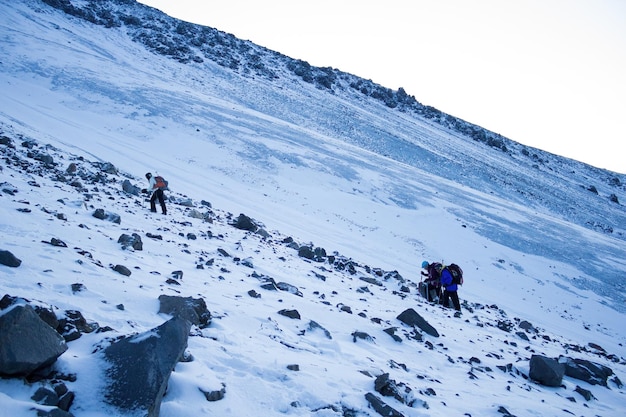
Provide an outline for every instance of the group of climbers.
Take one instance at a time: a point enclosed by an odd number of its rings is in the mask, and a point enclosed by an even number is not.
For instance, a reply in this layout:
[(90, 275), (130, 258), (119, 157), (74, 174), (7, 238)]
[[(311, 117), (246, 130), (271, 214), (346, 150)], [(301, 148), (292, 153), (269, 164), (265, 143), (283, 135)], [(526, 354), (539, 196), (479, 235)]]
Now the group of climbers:
[(433, 262), (423, 261), (421, 267), (427, 272), (421, 271), (421, 275), (426, 277), (420, 290), (421, 294), (429, 301), (450, 308), (450, 301), (457, 317), (461, 315), (461, 308), (458, 293), (458, 287), (462, 282), (462, 271), (456, 264), (444, 265), (438, 262)]

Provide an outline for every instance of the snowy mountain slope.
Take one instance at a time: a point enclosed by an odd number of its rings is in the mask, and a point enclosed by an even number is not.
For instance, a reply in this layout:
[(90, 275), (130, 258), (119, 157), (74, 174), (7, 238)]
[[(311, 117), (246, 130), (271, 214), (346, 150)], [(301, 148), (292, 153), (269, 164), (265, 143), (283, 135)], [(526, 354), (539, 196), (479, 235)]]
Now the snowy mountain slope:
[[(522, 316), (510, 316), (508, 301), (505, 307), (481, 304), (464, 298), (464, 318), (453, 318), (451, 312), (425, 302), (417, 294), (415, 281), (365, 262), (353, 261), (355, 273), (337, 267), (338, 263), (308, 261), (286, 245), (281, 231), (271, 230), (269, 239), (228, 225), (235, 216), (192, 200), (175, 192), (170, 193), (168, 216), (148, 213), (144, 199), (122, 192), (121, 181), (127, 179), (141, 187), (141, 180), (123, 173), (103, 174), (103, 164), (34, 143), (25, 148), (18, 141), (33, 141), (31, 137), (14, 137), (15, 150), (3, 145), (3, 183), (0, 204), (3, 220), (2, 233), (10, 239), (4, 246), (24, 260), (19, 268), (3, 267), (3, 292), (54, 307), (60, 317), (68, 310), (79, 310), (89, 322), (114, 328), (114, 334), (130, 334), (153, 328), (167, 318), (157, 312), (159, 294), (203, 297), (213, 316), (211, 327), (193, 332), (188, 349), (194, 361), (177, 365), (161, 408), (161, 416), (175, 416), (211, 414), (255, 415), (263, 408), (263, 415), (373, 415), (363, 396), (374, 389), (374, 377), (384, 373), (410, 389), (405, 404), (386, 398), (387, 403), (405, 415), (447, 415), (452, 412), (494, 416), (501, 406), (515, 415), (557, 415), (564, 410), (583, 416), (589, 407), (598, 415), (622, 414), (624, 390), (611, 381), (608, 388), (592, 386), (568, 377), (563, 388), (545, 388), (527, 380), (529, 355), (536, 353), (550, 356), (569, 355), (606, 364), (623, 380), (623, 343), (616, 343), (612, 330), (581, 321), (573, 314), (552, 305), (538, 317), (531, 311)], [(70, 350), (57, 361), (56, 368), (61, 373), (78, 376), (70, 386), (76, 397), (71, 412), (77, 416), (118, 415), (102, 402), (99, 382), (101, 365), (92, 350), (111, 333), (89, 333), (69, 343)], [(20, 380), (0, 379), (1, 408), (13, 416), (28, 415), (34, 404), (28, 399), (42, 382), (24, 386)], [(395, 318), (407, 308), (416, 308), (439, 332), (441, 337), (421, 336)], [(133, 233), (143, 236), (143, 250), (122, 249), (117, 237)], [(268, 291), (260, 288), (268, 277), (295, 287), (300, 295), (287, 291)], [(512, 292), (531, 295), (544, 291), (546, 283), (538, 280)], [(199, 390), (218, 390), (224, 387), (226, 394), (223, 400), (208, 403)], [(94, 210), (101, 208), (121, 216), (120, 224), (93, 217)], [(593, 392), (595, 399), (587, 403), (573, 391), (580, 385)], [(532, 326), (525, 340), (519, 336), (521, 322), (532, 317)], [(362, 257), (369, 259), (377, 245), (361, 241)], [(276, 313), (283, 309), (297, 309), (302, 319), (293, 320)], [(130, 268), (131, 276), (122, 276), (111, 268), (119, 263)], [(579, 295), (568, 289), (562, 301), (579, 303)], [(589, 337), (609, 353), (586, 346)], [(194, 211), (208, 214), (209, 222), (191, 216)], [(41, 154), (51, 157), (55, 166), (40, 163)], [(168, 279), (173, 271), (183, 271), (182, 280)], [(487, 285), (483, 296), (492, 298), (497, 292)], [(78, 165), (76, 174), (65, 173), (71, 163)], [(67, 247), (50, 245), (52, 239), (60, 239)], [(260, 299), (247, 295), (250, 289), (260, 293)], [(571, 325), (561, 328), (559, 315)], [(401, 339), (395, 342), (387, 330)], [(83, 290), (72, 290), (79, 283)]]
[[(501, 148), (512, 148), (513, 152), (482, 152), (476, 155), (474, 143), (465, 146), (457, 140), (450, 142), (449, 130), (442, 136), (439, 129), (429, 128), (434, 124), (433, 119), (405, 117), (409, 110), (389, 112), (376, 107), (373, 111), (362, 107), (381, 102), (368, 99), (353, 87), (357, 85), (372, 89), (364, 80), (335, 70), (332, 77), (334, 81), (332, 93), (335, 98), (346, 98), (350, 100), (329, 100), (328, 90), (321, 90), (320, 84), (301, 83), (288, 68), (296, 64), (288, 58), (225, 35), (208, 31), (215, 37), (219, 35), (224, 39), (211, 39), (199, 50), (207, 54), (213, 44), (234, 44), (230, 49), (218, 48), (222, 55), (238, 62), (255, 59), (261, 63), (252, 68), (259, 74), (252, 84), (249, 77), (242, 78), (209, 60), (189, 65), (184, 69), (162, 68), (167, 77), (173, 70), (198, 92), (205, 90), (213, 95), (224, 97), (266, 114), (271, 114), (301, 127), (313, 124), (317, 132), (323, 132), (404, 162), (431, 170), (438, 165), (438, 173), (447, 177), (452, 176), (455, 182), (467, 183), (466, 176), (477, 176), (471, 184), (475, 186), (477, 180), (485, 187), (484, 176), (489, 174), (496, 184), (486, 190), (517, 199), (515, 194), (527, 192), (528, 184), (538, 188), (544, 177), (553, 182), (552, 175), (557, 175), (559, 180), (571, 181), (570, 186), (584, 186), (590, 174), (571, 175), (580, 169), (590, 169), (575, 163), (563, 169), (559, 159), (554, 160), (550, 154), (522, 146), (500, 137)], [(126, 1), (114, 2), (81, 2), (88, 14), (101, 14), (107, 17), (108, 26), (122, 25), (107, 32), (109, 36), (124, 32), (161, 52), (166, 56), (174, 51), (187, 50), (192, 46), (181, 33), (195, 33), (194, 29), (200, 28), (202, 34), (210, 29), (184, 23)], [(477, 173), (472, 172), (471, 165), (460, 179), (456, 169), (447, 168), (451, 144), (456, 153), (464, 154), (460, 161), (477, 160), (486, 165)], [(126, 66), (134, 66), (128, 59), (121, 59), (129, 54), (121, 51), (104, 51), (97, 49), (102, 56), (97, 65), (106, 70), (106, 61), (112, 58)], [(97, 78), (90, 87), (115, 100), (126, 100), (126, 92), (105, 84), (99, 89)], [(145, 92), (134, 83), (136, 99), (143, 101), (149, 112), (160, 113), (160, 105), (151, 106)], [(547, 169), (539, 178), (529, 182), (526, 168), (533, 165)], [(594, 170), (598, 181), (605, 183), (620, 179), (605, 171)], [(221, 76), (205, 79), (195, 71), (199, 65), (200, 70), (218, 71)], [(128, 14), (145, 18), (146, 23), (123, 24)], [(523, 169), (517, 181), (505, 181), (503, 173), (510, 175), (519, 170)], [(86, 80), (81, 76), (74, 80), (69, 73), (66, 83), (79, 85)], [(403, 122), (393, 123), (394, 129), (389, 131), (388, 117), (401, 118)], [(290, 92), (296, 86), (317, 87), (305, 93), (301, 91)], [(168, 48), (157, 49), (154, 45), (171, 38)], [(614, 212), (615, 205), (603, 204), (603, 211)], [(581, 221), (597, 220), (594, 215), (585, 214)], [(327, 118), (313, 117), (325, 113), (333, 113), (335, 117)], [(142, 74), (147, 71), (143, 68), (133, 68), (134, 74)], [(223, 77), (235, 82), (220, 83), (215, 80)], [(569, 220), (577, 213), (570, 209), (566, 214)], [(522, 187), (506, 187), (525, 180)], [(129, 52), (133, 58), (139, 52), (133, 47)], [(266, 68), (272, 77), (264, 75), (259, 68)], [(78, 40), (82, 44), (90, 44), (90, 38)], [(621, 222), (610, 221), (608, 227), (615, 227)], [(71, 59), (64, 56), (63, 66), (67, 66)], [(77, 56), (78, 66), (82, 65), (83, 56)], [(555, 205), (546, 202), (550, 210), (556, 210)], [(251, 69), (240, 69), (245, 77)], [(432, 159), (432, 164), (424, 165), (424, 159)], [(554, 189), (549, 182), (541, 188)], [(486, 137), (489, 132), (476, 128)], [(461, 122), (447, 115), (451, 122)], [(502, 162), (514, 160), (501, 168)], [(313, 100), (301, 99), (305, 97), (318, 97)], [(610, 188), (601, 190), (606, 196)], [(117, 42), (118, 38), (113, 35), (110, 39)], [(494, 171), (485, 173), (487, 166)], [(603, 184), (589, 184), (599, 188)], [(533, 202), (526, 197), (524, 203)], [(50, 2), (62, 5), (66, 2)], [(169, 100), (177, 100), (174, 94)], [(546, 197), (534, 195), (540, 200)], [(183, 96), (183, 103), (189, 99)], [(116, 12), (121, 16), (116, 20)]]
[[(510, 148), (524, 148), (516, 153), (504, 153), (450, 133), (427, 120), (392, 110), (376, 101), (338, 92), (334, 94), (285, 75), (278, 79), (252, 78), (240, 75), (211, 62), (183, 65), (145, 51), (136, 43), (128, 41), (123, 28), (108, 29), (71, 17), (71, 30), (57, 30), (68, 16), (43, 6), (34, 15), (7, 4), (6, 40), (3, 53), (7, 90), (3, 98), (4, 120), (24, 124), (24, 115), (31, 114), (27, 127), (46, 135), (55, 132), (51, 140), (73, 146), (88, 133), (91, 140), (80, 140), (80, 149), (93, 155), (111, 147), (130, 146), (132, 151), (120, 151), (114, 162), (119, 165), (137, 164), (134, 151), (152, 148), (153, 160), (146, 165), (152, 169), (171, 164), (179, 187), (191, 182), (195, 166), (212, 170), (207, 188), (233, 207), (246, 204), (233, 198), (229, 181), (243, 182), (267, 204), (269, 213), (284, 209), (286, 204), (298, 212), (302, 206), (323, 205), (325, 200), (297, 201), (296, 192), (277, 185), (276, 157), (296, 168), (310, 167), (332, 176), (332, 189), (372, 195), (391, 190), (388, 203), (410, 210), (428, 204), (434, 189), (439, 199), (459, 201), (455, 186), (437, 186), (428, 172), (502, 198), (503, 211), (512, 201), (527, 207), (526, 222), (509, 222), (484, 212), (485, 198), (481, 194), (466, 211), (453, 213), (480, 233), (507, 227), (507, 234), (495, 233), (499, 243), (540, 255), (548, 254), (560, 262), (571, 263), (583, 272), (576, 283), (584, 288), (604, 289), (593, 282), (601, 277), (610, 287), (601, 295), (612, 297), (621, 309), (621, 243), (613, 239), (623, 239), (624, 207), (609, 200), (607, 195), (624, 196), (621, 176), (530, 149), (531, 157), (524, 158), (526, 148), (508, 142)], [(375, 180), (351, 167), (344, 154), (367, 148), (371, 167), (385, 166), (383, 173), (376, 170)], [(579, 245), (578, 226), (613, 232), (589, 245)], [(556, 217), (553, 224), (541, 231), (533, 227), (535, 212)], [(397, 229), (411, 232), (401, 240), (414, 241), (417, 233), (414, 219), (408, 219)], [(22, 32), (13, 28), (27, 28), (34, 16), (53, 20)], [(378, 215), (360, 222), (366, 229), (385, 220)], [(304, 175), (288, 185), (296, 190), (309, 183)], [(483, 226), (473, 226), (476, 216), (490, 219)], [(448, 162), (453, 148), (461, 169)], [(250, 170), (262, 174), (260, 182), (251, 179)], [(571, 229), (562, 227), (563, 221), (575, 223)], [(555, 251), (552, 240), (564, 242)], [(347, 235), (330, 242), (352, 240)], [(432, 256), (445, 259), (446, 254), (434, 252)], [(348, 201), (345, 206), (358, 207), (359, 203)], [(324, 230), (321, 240), (333, 230)], [(413, 249), (409, 243), (402, 252)], [(599, 194), (587, 190), (592, 186)], [(93, 41), (105, 36), (104, 42)], [(121, 117), (111, 118), (109, 112)]]
[[(389, 371), (389, 359), (409, 366), (411, 376), (393, 376), (420, 390), (424, 380), (436, 380), (437, 400), (428, 399), (430, 415), (448, 414), (450, 409), (482, 415), (504, 404), (515, 415), (532, 415), (527, 404), (529, 396), (546, 401), (534, 415), (553, 415), (555, 409), (584, 407), (556, 397), (569, 395), (575, 381), (567, 381), (565, 391), (546, 389), (516, 379), (519, 390), (502, 392), (508, 375), (490, 375), (466, 387), (469, 351), (493, 365), (519, 361), (522, 373), (531, 348), (552, 356), (566, 353), (563, 344), (597, 343), (621, 359), (623, 355), (624, 206), (608, 200), (611, 193), (624, 202), (623, 177), (538, 151), (507, 142), (508, 153), (462, 136), (428, 119), (393, 109), (346, 87), (353, 76), (338, 80), (333, 93), (289, 75), (280, 59), (271, 68), (277, 79), (237, 72), (208, 61), (183, 64), (152, 53), (129, 39), (128, 27), (106, 29), (32, 1), (2, 2), (1, 133), (13, 138), (24, 137), (57, 147), (60, 155), (112, 162), (137, 182), (148, 169), (168, 176), (176, 195), (211, 201), (217, 211), (249, 214), (272, 230), (322, 247), (417, 282), (422, 258), (460, 262), (468, 277), (460, 295), (469, 305), (497, 305), (499, 309), (478, 309), (455, 322), (442, 310), (423, 304), (414, 292), (404, 299), (392, 293), (398, 283), (367, 287), (373, 296), (358, 291), (361, 281), (336, 273), (320, 282), (311, 271), (321, 272), (281, 246), (258, 243), (217, 221), (224, 249), (235, 252), (243, 241), (241, 257), (252, 257), (257, 272), (300, 287), (306, 297), (263, 293), (261, 300), (249, 299), (245, 292), (258, 283), (246, 266), (226, 275), (215, 268), (195, 271), (200, 257), (217, 256), (215, 240), (186, 240), (177, 234), (204, 231), (205, 224), (189, 224), (182, 208), (163, 219), (145, 215), (138, 199), (98, 197), (108, 209), (124, 212), (122, 227), (92, 222), (89, 211), (76, 208), (78, 219), (60, 227), (43, 212), (32, 210), (31, 223), (2, 221), (3, 236), (11, 236), (5, 246), (25, 261), (18, 271), (1, 267), (13, 280), (2, 280), (5, 292), (50, 303), (60, 309), (79, 308), (91, 319), (125, 333), (145, 330), (163, 322), (155, 312), (158, 293), (171, 290), (146, 271), (159, 271), (161, 275), (183, 268), (185, 294), (204, 297), (217, 318), (208, 333), (221, 343), (207, 347), (204, 339), (191, 339), (190, 349), (203, 365), (182, 374), (169, 403), (171, 415), (185, 415), (177, 408), (192, 391), (183, 388), (204, 379), (227, 383), (227, 400), (207, 406), (203, 401), (189, 408), (189, 416), (222, 407), (222, 414), (246, 415), (266, 404), (273, 412), (310, 414), (317, 404), (346, 404), (363, 409), (363, 394), (372, 388), (372, 379), (357, 372), (365, 368)], [(420, 343), (396, 343), (368, 318), (379, 317), (397, 327), (396, 315), (413, 306), (446, 336), (433, 355)], [(33, 189), (27, 182), (38, 176), (22, 177), (5, 164), (1, 176), (21, 191), (3, 200), (3, 219), (13, 219), (22, 198), (45, 207), (60, 207), (56, 200), (64, 196), (80, 205), (85, 197), (51, 182)], [(77, 254), (41, 245), (42, 224), (56, 224), (48, 233), (93, 253), (104, 266), (124, 261), (141, 271), (124, 284), (112, 272), (84, 261), (76, 268)], [(511, 346), (511, 335), (492, 326), (501, 315), (529, 320), (557, 342), (532, 341)], [(166, 233), (170, 240), (142, 253), (126, 254), (116, 243), (119, 231)], [(598, 415), (619, 415), (621, 390), (594, 391)], [(286, 345), (302, 345), (293, 361), (314, 368), (290, 387), (292, 373), (285, 374)], [(299, 337), (309, 318), (321, 324), (337, 337)], [(138, 303), (134, 311), (118, 312), (114, 307), (118, 294), (110, 294), (112, 281), (128, 292), (122, 303)], [(85, 286), (95, 294), (82, 300), (67, 290), (79, 275), (88, 275)], [(275, 314), (290, 301), (306, 317), (298, 325)], [(71, 349), (86, 362), (95, 337), (90, 336)], [(357, 329), (376, 336), (375, 343), (352, 341), (350, 334)], [(77, 388), (79, 415), (89, 415), (84, 393)], [(452, 401), (461, 387), (478, 402), (469, 408), (465, 397)], [(41, 289), (34, 284), (52, 276), (59, 284)], [(104, 4), (130, 4), (139, 16), (146, 9), (132, 2), (100, 2)], [(339, 302), (352, 307), (354, 315), (336, 311)], [(108, 192), (117, 197), (120, 184), (111, 184)], [(449, 160), (453, 148), (460, 171)], [(288, 405), (296, 399), (306, 407), (298, 409)], [(610, 364), (623, 380), (623, 368)], [(18, 390), (9, 382), (1, 392)], [(82, 220), (92, 231), (76, 227)], [(324, 293), (330, 306), (318, 298)]]

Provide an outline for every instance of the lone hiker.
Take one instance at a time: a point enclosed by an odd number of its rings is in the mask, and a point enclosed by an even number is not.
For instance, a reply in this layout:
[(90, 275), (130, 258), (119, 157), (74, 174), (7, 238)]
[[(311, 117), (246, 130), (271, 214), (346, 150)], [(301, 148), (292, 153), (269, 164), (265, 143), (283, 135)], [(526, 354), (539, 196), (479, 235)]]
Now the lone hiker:
[(428, 272), (421, 271), (421, 275), (426, 277), (425, 282), (427, 286), (426, 291), (424, 297), (429, 301), (436, 303), (441, 303), (441, 285), (440, 278), (441, 274), (442, 264), (437, 262), (431, 263), (427, 261), (423, 261), (421, 265), (422, 269), (426, 270)]
[(165, 180), (159, 176), (154, 176), (148, 172), (145, 176), (149, 183), (147, 191), (152, 194), (150, 200), (151, 212), (156, 212), (156, 200), (158, 199), (162, 210), (162, 214), (166, 215), (167, 213), (164, 196), (164, 191), (167, 187)]
[(451, 298), (455, 311), (455, 317), (459, 317), (461, 315), (461, 311), (460, 302), (458, 296), (458, 285), (453, 282), (453, 277), (451, 273), (448, 268), (444, 267), (441, 271), (441, 284), (444, 288), (442, 300), (443, 307), (449, 307), (449, 301)]

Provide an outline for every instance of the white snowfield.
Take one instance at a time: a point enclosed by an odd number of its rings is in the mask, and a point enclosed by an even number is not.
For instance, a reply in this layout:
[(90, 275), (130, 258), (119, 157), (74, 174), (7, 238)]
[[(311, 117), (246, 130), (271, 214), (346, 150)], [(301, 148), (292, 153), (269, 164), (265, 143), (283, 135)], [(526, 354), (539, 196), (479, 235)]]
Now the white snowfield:
[[(276, 63), (276, 80), (238, 73), (209, 61), (185, 64), (149, 52), (120, 28), (105, 28), (65, 14), (39, 1), (0, 1), (0, 135), (11, 139), (16, 149), (0, 144), (0, 250), (7, 250), (23, 261), (18, 269), (0, 265), (0, 292), (65, 311), (78, 309), (88, 321), (113, 328), (115, 333), (89, 333), (70, 343), (54, 367), (78, 378), (67, 386), (77, 395), (70, 411), (76, 417), (117, 415), (102, 402), (102, 365), (91, 352), (107, 338), (146, 332), (170, 318), (157, 312), (160, 294), (203, 297), (214, 319), (207, 329), (192, 329), (188, 350), (195, 360), (177, 364), (161, 406), (160, 416), (310, 416), (377, 415), (364, 397), (370, 391), (405, 416), (504, 416), (503, 408), (515, 416), (626, 416), (625, 388), (609, 380), (608, 388), (565, 377), (561, 388), (548, 388), (526, 378), (532, 354), (586, 359), (609, 367), (625, 382), (624, 288), (626, 241), (624, 176), (536, 150), (512, 143), (508, 153), (464, 137), (427, 120), (389, 108), (346, 87), (333, 94), (302, 81)], [(422, 260), (458, 263), (466, 275), (459, 293), (464, 315), (425, 302), (417, 293)], [(57, 180), (21, 143), (35, 140), (35, 150), (50, 155), (60, 172), (74, 162), (80, 172), (98, 173), (97, 163), (110, 162), (119, 170), (104, 183), (75, 185)], [(29, 399), (39, 385), (0, 378), (0, 416), (25, 417), (47, 409)], [(144, 197), (123, 193), (122, 180), (145, 189), (145, 172), (159, 173), (169, 180), (168, 216), (150, 213)], [(356, 274), (334, 268), (329, 262), (307, 261), (282, 241), (286, 236), (355, 262)], [(416, 332), (395, 318), (412, 307), (439, 331), (440, 337), (413, 338)], [(374, 378), (384, 373), (411, 389), (407, 403), (375, 393)], [(269, 233), (269, 238), (234, 228), (228, 223), (242, 213), (251, 217)], [(302, 294), (261, 289), (260, 275), (295, 286)], [(144, 250), (123, 250), (117, 241), (121, 233), (141, 235)], [(91, 216), (97, 207), (121, 216), (120, 225)], [(224, 399), (209, 403), (201, 391), (225, 389)], [(519, 323), (526, 320), (538, 330), (520, 338)], [(184, 271), (179, 286), (165, 283), (173, 271)], [(282, 309), (297, 309), (300, 321), (277, 314)], [(120, 263), (133, 272), (128, 278), (110, 269)], [(211, 222), (189, 216), (192, 210), (210, 214)], [(593, 393), (589, 402), (575, 391), (577, 385)], [(49, 245), (51, 238), (61, 239), (68, 247)], [(397, 341), (384, 331), (392, 328), (403, 341)], [(511, 323), (511, 333), (498, 328), (498, 323)], [(74, 283), (84, 284), (85, 291), (72, 292)], [(395, 270), (403, 279), (384, 279)], [(309, 327), (312, 320), (328, 332)], [(356, 331), (371, 336), (364, 339), (353, 336)], [(247, 295), (253, 288), (261, 297)]]

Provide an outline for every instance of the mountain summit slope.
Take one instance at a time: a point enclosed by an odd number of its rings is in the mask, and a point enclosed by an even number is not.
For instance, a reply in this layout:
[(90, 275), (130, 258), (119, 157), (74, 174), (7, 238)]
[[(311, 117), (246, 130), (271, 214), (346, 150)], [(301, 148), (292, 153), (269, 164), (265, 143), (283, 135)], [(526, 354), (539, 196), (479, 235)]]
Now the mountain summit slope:
[[(161, 406), (161, 416), (216, 414), (263, 415), (374, 415), (375, 396), (404, 415), (588, 415), (624, 414), (624, 300), (625, 247), (624, 177), (515, 143), (420, 104), (402, 90), (393, 91), (334, 69), (319, 69), (212, 29), (181, 22), (132, 1), (0, 1), (0, 77), (1, 221), (3, 247), (22, 261), (18, 268), (0, 265), (2, 292), (50, 308), (62, 317), (75, 310), (107, 332), (83, 333), (54, 364), (57, 373), (77, 376), (67, 384), (76, 397), (70, 412), (77, 416), (104, 415), (99, 358), (94, 353), (111, 338), (150, 331), (169, 318), (158, 310), (160, 294), (204, 299), (213, 317), (210, 327), (192, 329), (188, 349), (194, 360), (177, 364)], [(459, 263), (467, 275), (462, 289), (463, 318), (455, 318), (445, 309), (425, 303), (416, 292), (422, 259)], [(529, 361), (534, 354), (584, 359), (612, 368), (614, 375), (605, 388), (565, 376), (562, 387), (546, 387), (529, 380)], [(145, 171), (162, 173), (171, 184), (168, 217), (149, 214), (143, 197), (122, 190), (124, 180), (141, 189)], [(31, 396), (39, 385), (4, 378), (0, 383), (0, 406), (13, 416), (33, 415)], [(438, 330), (437, 338), (403, 323), (396, 317), (412, 308)], [(406, 390), (403, 399), (383, 396), (375, 386), (385, 374)], [(252, 233), (232, 226), (239, 212), (252, 217), (267, 234)], [(121, 248), (119, 235), (135, 233), (145, 241), (142, 250)], [(291, 241), (301, 246), (324, 249), (326, 255), (316, 260), (300, 256)], [(95, 209), (121, 216), (119, 224), (93, 218)], [(203, 393), (223, 391), (223, 398), (209, 403)], [(132, 273), (125, 277), (112, 268), (123, 265)], [(272, 291), (264, 286), (271, 281), (280, 285)], [(301, 319), (284, 316), (295, 309)]]

